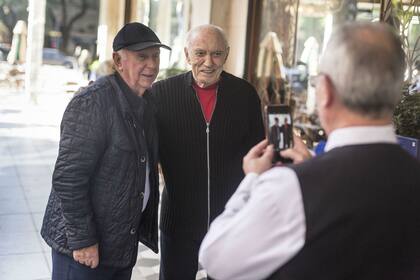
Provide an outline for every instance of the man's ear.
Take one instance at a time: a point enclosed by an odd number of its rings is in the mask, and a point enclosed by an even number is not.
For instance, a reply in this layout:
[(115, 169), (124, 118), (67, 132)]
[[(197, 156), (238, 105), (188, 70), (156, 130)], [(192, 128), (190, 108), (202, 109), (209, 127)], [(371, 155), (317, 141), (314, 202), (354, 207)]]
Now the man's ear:
[(189, 64), (191, 64), (190, 60), (189, 51), (188, 53), (188, 48), (186, 47), (184, 47), (184, 52), (186, 60)]
[(318, 106), (320, 106), (324, 108), (327, 108), (331, 106), (334, 102), (336, 97), (335, 94), (335, 88), (331, 80), (328, 75), (322, 75), (319, 77), (318, 86), (317, 84), (318, 90), (318, 101), (317, 99)]
[(226, 50), (226, 55), (224, 63), (225, 62), (226, 62), (230, 51), (230, 47), (227, 47)]
[(112, 56), (113, 58), (114, 64), (117, 71), (121, 71), (122, 70), (121, 65), (121, 55), (117, 52), (113, 52)]

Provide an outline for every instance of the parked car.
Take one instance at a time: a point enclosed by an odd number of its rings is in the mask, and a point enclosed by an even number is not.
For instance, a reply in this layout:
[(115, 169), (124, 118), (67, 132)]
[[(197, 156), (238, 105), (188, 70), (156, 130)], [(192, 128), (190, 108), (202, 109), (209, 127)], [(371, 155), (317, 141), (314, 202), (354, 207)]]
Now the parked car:
[(44, 48), (43, 51), (43, 62), (44, 64), (57, 65), (61, 65), (67, 68), (72, 69), (77, 67), (77, 61), (74, 57), (68, 56), (67, 56), (59, 50), (58, 49), (48, 48)]

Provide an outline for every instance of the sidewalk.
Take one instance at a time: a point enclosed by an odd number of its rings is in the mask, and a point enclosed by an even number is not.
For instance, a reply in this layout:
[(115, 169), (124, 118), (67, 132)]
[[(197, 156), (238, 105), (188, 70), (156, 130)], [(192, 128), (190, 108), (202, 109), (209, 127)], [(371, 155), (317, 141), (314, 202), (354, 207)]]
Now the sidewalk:
[[(57, 73), (62, 68), (46, 68), (44, 75), (44, 90), (38, 96), (38, 105), (31, 105), (27, 96), (20, 90), (0, 87), (0, 237), (0, 280), (44, 280), (51, 279), (51, 251), (39, 234), (46, 205), (51, 186), (52, 174), (58, 150), (59, 132), (59, 127), (64, 109), (73, 95), (65, 92), (61, 78), (66, 77), (67, 73)], [(138, 261), (133, 271), (132, 280), (157, 280), (159, 271), (159, 257), (140, 243)], [(203, 280), (207, 278), (200, 272), (196, 278)], [(54, 81), (49, 81), (49, 77), (54, 77)]]
[(7, 92), (2, 88), (0, 92), (0, 149), (1, 153), (0, 162), (0, 278), (7, 280), (23, 279), (27, 280), (44, 279), (50, 279), (51, 271), (51, 263), (50, 250), (41, 239), (39, 232), (43, 215), (51, 186), (51, 176), (58, 146), (58, 116), (64, 105), (65, 101), (50, 107), (29, 105), (27, 99), (22, 92), (13, 91)]

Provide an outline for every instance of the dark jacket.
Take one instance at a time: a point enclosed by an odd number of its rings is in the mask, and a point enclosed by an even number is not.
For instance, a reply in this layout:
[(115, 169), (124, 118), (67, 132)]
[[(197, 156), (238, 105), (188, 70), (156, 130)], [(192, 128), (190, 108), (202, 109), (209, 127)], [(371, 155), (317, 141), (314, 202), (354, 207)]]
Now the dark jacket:
[[(153, 104), (147, 101), (147, 92), (145, 98), (143, 127), (135, 124), (135, 117), (119, 85), (114, 74), (100, 79), (83, 90), (71, 100), (63, 116), (59, 152), (53, 175), (52, 188), (44, 218), (41, 234), (45, 240), (53, 249), (70, 256), (73, 250), (99, 244), (100, 263), (107, 266), (124, 267), (135, 264), (137, 253), (138, 240), (157, 252), (157, 212), (159, 196), (158, 189), (157, 156), (157, 135)], [(150, 171), (150, 195), (146, 209), (142, 213), (147, 154)]]
[(160, 227), (163, 232), (173, 235), (181, 235), (198, 240), (202, 239), (208, 228), (208, 224), (223, 211), (225, 204), (236, 189), (244, 175), (242, 169), (242, 159), (249, 149), (264, 138), (264, 131), (259, 98), (254, 88), (247, 82), (226, 72), (222, 72), (217, 92), (217, 99), (211, 122), (207, 125), (197, 95), (193, 88), (192, 72), (188, 72), (156, 83), (152, 86), (152, 93), (157, 105), (157, 119), (159, 135), (159, 150), (160, 160), (165, 181), (165, 186), (162, 196), (161, 220)]

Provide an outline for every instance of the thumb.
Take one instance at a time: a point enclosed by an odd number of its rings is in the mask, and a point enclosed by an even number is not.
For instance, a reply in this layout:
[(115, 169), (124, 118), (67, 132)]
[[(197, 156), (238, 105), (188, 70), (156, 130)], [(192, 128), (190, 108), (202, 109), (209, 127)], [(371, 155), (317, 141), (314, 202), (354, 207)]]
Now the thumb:
[(304, 159), (304, 157), (299, 152), (294, 149), (285, 149), (287, 150), (280, 151), (280, 155), (285, 158), (289, 158), (293, 160), (293, 163), (299, 163), (303, 161)]
[(263, 153), (262, 158), (266, 159), (270, 159), (271, 160), (273, 158), (274, 154), (274, 149), (273, 145), (271, 145), (267, 146), (267, 147)]

